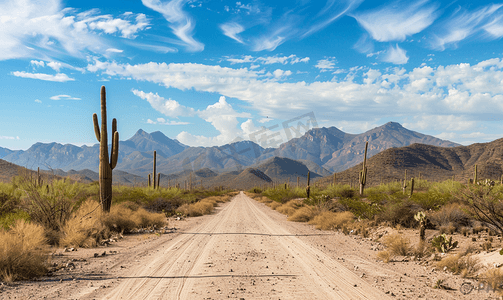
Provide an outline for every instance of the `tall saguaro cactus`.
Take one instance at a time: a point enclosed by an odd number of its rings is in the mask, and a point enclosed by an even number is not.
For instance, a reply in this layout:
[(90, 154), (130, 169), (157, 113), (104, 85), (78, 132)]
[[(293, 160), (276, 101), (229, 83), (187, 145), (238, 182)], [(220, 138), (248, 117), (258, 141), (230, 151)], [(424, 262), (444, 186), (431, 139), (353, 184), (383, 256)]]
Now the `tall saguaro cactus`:
[(93, 116), (94, 127), (97, 140), (100, 142), (99, 167), (99, 174), (100, 200), (103, 212), (109, 212), (111, 207), (112, 197), (112, 171), (115, 167), (118, 159), (119, 145), (119, 135), (117, 131), (117, 122), (115, 117), (112, 122), (112, 146), (110, 159), (108, 153), (107, 119), (106, 110), (106, 93), (105, 86), (101, 86), (101, 132), (98, 122), (98, 118), (96, 112)]
[[(156, 189), (156, 177), (157, 179), (156, 172), (156, 152), (154, 149), (153, 156), (153, 174), (152, 172), (153, 176), (152, 176), (153, 178), (153, 188)], [(158, 182), (157, 183), (158, 185)]]
[[(366, 183), (367, 170), (366, 163), (367, 150), (368, 146), (368, 141), (367, 141), (365, 146), (364, 159), (363, 163), (363, 167), (362, 171), (360, 171), (359, 175), (360, 191), (360, 195), (363, 195), (364, 187)], [(334, 175), (335, 177), (335, 174)]]
[(477, 182), (477, 166), (475, 163), (474, 168), (474, 176), (473, 183), (476, 184)]

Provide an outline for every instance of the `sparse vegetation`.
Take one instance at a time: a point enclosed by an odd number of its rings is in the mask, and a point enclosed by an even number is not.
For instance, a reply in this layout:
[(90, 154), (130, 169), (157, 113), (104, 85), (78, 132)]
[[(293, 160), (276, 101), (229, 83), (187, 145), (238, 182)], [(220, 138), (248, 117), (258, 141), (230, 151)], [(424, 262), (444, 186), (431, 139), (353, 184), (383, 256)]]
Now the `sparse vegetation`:
[(470, 277), (474, 276), (476, 272), (480, 269), (479, 262), (477, 259), (469, 255), (455, 254), (457, 255), (449, 255), (442, 259), (441, 261), (437, 262), (437, 267), (441, 269), (445, 269), (451, 272), (456, 275), (462, 275), (463, 278)]
[(4, 281), (9, 282), (19, 280), (29, 279), (43, 275), (47, 272), (47, 264), (46, 266), (47, 257), (46, 240), (43, 227), (39, 225), (27, 222), (23, 220), (17, 220), (13, 226), (8, 230), (0, 229), (0, 264), (0, 278)]

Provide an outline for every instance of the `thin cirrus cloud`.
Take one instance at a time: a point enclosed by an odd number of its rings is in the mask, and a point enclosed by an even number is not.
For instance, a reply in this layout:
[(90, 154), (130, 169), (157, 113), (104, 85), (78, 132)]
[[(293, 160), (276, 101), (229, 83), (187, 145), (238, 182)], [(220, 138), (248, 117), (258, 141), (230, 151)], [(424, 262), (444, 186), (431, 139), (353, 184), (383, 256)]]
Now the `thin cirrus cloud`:
[(319, 60), (315, 66), (316, 68), (320, 69), (320, 72), (323, 72), (331, 70), (335, 68), (335, 66), (336, 62), (334, 58), (329, 58), (325, 59)]
[(503, 36), (503, 25), (500, 20), (503, 16), (502, 4), (491, 4), (480, 8), (472, 12), (462, 8), (457, 9), (449, 18), (440, 25), (442, 33), (435, 34), (431, 44), (432, 48), (441, 51), (450, 46), (456, 48), (458, 43), (481, 32), (486, 33), (483, 37), (490, 39), (496, 39)]
[(24, 0), (22, 1), (7, 1), (0, 3), (0, 20), (2, 20), (2, 29), (0, 33), (0, 60), (23, 58), (37, 58), (46, 60), (50, 57), (57, 57), (63, 54), (78, 57), (85, 57), (85, 52), (102, 53), (109, 48), (100, 34), (118, 34), (124, 38), (134, 38), (136, 33), (148, 28), (148, 21), (145, 15), (139, 13), (132, 21), (133, 15), (123, 15), (123, 18), (114, 18), (109, 15), (99, 15), (99, 10), (92, 10), (81, 13), (77, 13), (75, 9), (62, 9), (62, 4), (60, 0), (37, 1), (33, 0)]
[(222, 30), (223, 34), (238, 42), (242, 44), (244, 44), (244, 42), (241, 37), (237, 35), (245, 30), (243, 26), (235, 22), (230, 22), (220, 25), (220, 29)]
[(254, 57), (249, 55), (241, 56), (241, 58), (227, 57), (226, 56), (226, 60), (232, 64), (242, 63), (257, 63), (267, 65), (279, 63), (280, 64), (288, 64), (305, 63), (309, 62), (310, 58), (308, 57), (300, 58), (293, 54), (288, 56), (277, 56), (279, 55), (272, 56), (268, 56)]
[(12, 75), (23, 78), (35, 79), (47, 81), (60, 82), (74, 81), (76, 79), (68, 77), (66, 74), (62, 73), (58, 73), (54, 75), (47, 74), (43, 73), (30, 73), (22, 71), (14, 71), (16, 72), (12, 72)]
[(172, 0), (164, 3), (158, 0), (142, 0), (143, 5), (157, 12), (162, 14), (165, 19), (171, 24), (169, 26), (172, 30), (173, 34), (179, 38), (188, 51), (197, 52), (204, 50), (204, 44), (198, 41), (193, 38), (193, 33), (195, 25), (195, 21), (183, 10), (183, 6), (189, 1), (185, 0)]
[(150, 119), (147, 119), (147, 123), (150, 124), (157, 125), (155, 124), (164, 125), (186, 125), (190, 124), (190, 122), (186, 122), (174, 121), (167, 120), (163, 118), (157, 118), (155, 121)]
[(395, 41), (403, 41), (407, 37), (422, 31), (433, 23), (438, 16), (436, 12), (437, 6), (433, 4), (428, 4), (428, 1), (423, 1), (406, 3), (402, 2), (396, 2), (391, 5), (387, 5), (368, 12), (356, 13), (352, 15), (357, 21), (369, 34), (373, 39), (380, 42)]
[(62, 100), (81, 100), (81, 98), (73, 97), (69, 95), (56, 95), (49, 98), (52, 100), (57, 100), (55, 101)]
[[(322, 4), (319, 2), (291, 2), (296, 6), (287, 8), (282, 8), (282, 13), (278, 16), (263, 19), (265, 20), (258, 26), (263, 26), (266, 30), (262, 35), (250, 38), (251, 42), (251, 47), (253, 51), (261, 51), (265, 50), (272, 51), (290, 39), (303, 39), (323, 29), (350, 12), (360, 5), (361, 0), (357, 0), (337, 1), (329, 0), (320, 8), (315, 6)], [(264, 10), (264, 14), (269, 14), (270, 10)]]

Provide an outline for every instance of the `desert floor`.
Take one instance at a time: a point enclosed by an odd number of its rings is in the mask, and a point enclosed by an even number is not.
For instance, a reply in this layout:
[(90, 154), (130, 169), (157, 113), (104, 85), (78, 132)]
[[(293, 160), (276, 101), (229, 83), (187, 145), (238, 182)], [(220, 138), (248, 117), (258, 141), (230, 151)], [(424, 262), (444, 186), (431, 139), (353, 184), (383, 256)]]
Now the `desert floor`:
[[(131, 234), (107, 247), (66, 252), (56, 248), (50, 264), (59, 266), (52, 276), (33, 281), (17, 282), (13, 284), (0, 286), (0, 299), (226, 299), (230, 298), (245, 299), (475, 299), (500, 299), (496, 294), (486, 289), (475, 289), (465, 295), (459, 289), (464, 282), (476, 282), (435, 269), (433, 262), (400, 258), (387, 264), (377, 261), (376, 252), (383, 249), (374, 236), (364, 238), (354, 235), (345, 235), (339, 232), (315, 230), (312, 225), (287, 221), (285, 216), (240, 193), (229, 202), (217, 207), (214, 214), (180, 220), (170, 220), (169, 229), (162, 233)], [(438, 280), (442, 280), (442, 289), (432, 288)]]

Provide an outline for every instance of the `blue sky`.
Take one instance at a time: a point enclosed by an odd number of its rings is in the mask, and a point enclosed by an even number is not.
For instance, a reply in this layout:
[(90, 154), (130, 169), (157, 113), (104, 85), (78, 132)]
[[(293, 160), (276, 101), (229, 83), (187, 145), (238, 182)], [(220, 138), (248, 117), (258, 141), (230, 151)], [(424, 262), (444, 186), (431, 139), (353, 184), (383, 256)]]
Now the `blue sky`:
[(159, 131), (190, 146), (213, 146), (231, 142), (240, 137), (247, 140), (257, 136), (257, 131), (270, 133), (278, 144), (289, 140), (281, 124), (310, 112), (319, 127), (335, 126), (348, 133), (360, 133), (390, 121), (400, 122), (406, 128), (467, 145), (476, 142), (487, 142), (502, 137), (503, 87), (503, 3), (476, 1), (244, 1), (163, 1), (159, 0), (97, 1), (16, 0), (0, 2), (0, 87), (1, 92), (0, 147), (26, 149), (36, 142), (53, 142), (91, 145), (96, 143), (91, 116), (100, 110), (99, 93), (101, 84), (107, 87), (108, 119), (117, 118), (120, 139), (125, 140), (141, 128), (148, 132)]

